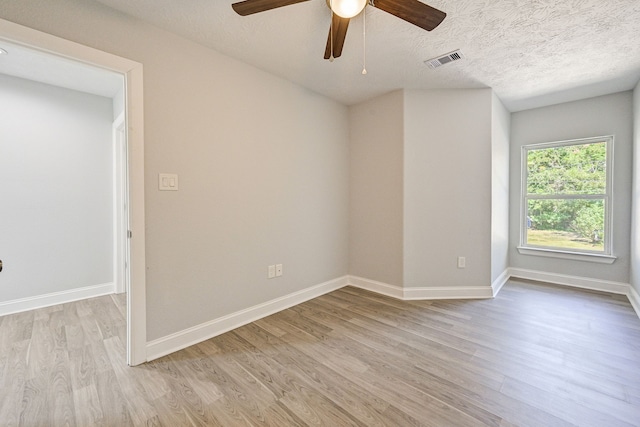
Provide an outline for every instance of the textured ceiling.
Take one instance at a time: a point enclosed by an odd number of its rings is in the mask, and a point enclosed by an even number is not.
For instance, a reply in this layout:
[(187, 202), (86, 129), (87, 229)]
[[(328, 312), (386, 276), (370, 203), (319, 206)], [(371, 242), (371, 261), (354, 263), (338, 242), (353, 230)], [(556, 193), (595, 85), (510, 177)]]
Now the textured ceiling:
[[(366, 7), (366, 75), (361, 74), (363, 59), (363, 16), (352, 19), (342, 57), (330, 62), (322, 59), (331, 17), (324, 0), (313, 0), (245, 17), (234, 14), (231, 0), (97, 0), (104, 4), (200, 43), (349, 105), (396, 89), (473, 88), (491, 87), (511, 111), (631, 89), (640, 78), (640, 0), (429, 0), (428, 4), (446, 12), (448, 17), (433, 32), (427, 32), (374, 7)], [(460, 48), (466, 58), (436, 69), (429, 69), (422, 61)]]

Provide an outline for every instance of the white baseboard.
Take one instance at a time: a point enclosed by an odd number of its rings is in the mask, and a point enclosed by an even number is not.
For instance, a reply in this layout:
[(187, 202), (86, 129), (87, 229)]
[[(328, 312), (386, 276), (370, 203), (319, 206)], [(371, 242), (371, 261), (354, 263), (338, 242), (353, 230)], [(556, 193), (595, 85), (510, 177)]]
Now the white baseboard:
[(453, 286), (451, 287), (431, 287), (409, 288), (404, 288), (404, 300), (435, 300), (458, 299), (483, 299), (492, 298), (493, 296), (492, 288), (489, 286), (476, 286), (472, 287), (460, 286)]
[(402, 300), (419, 300), (442, 299), (472, 299), (489, 298), (493, 297), (492, 288), (488, 286), (466, 287), (461, 286), (445, 287), (411, 287), (405, 288), (355, 276), (349, 276), (349, 285), (358, 288), (382, 294)]
[(402, 287), (397, 286), (360, 277), (356, 276), (348, 276), (348, 285), (354, 287), (362, 289), (392, 297), (398, 299), (404, 299), (404, 292)]
[(114, 283), (106, 283), (104, 284), (96, 285), (79, 288), (42, 295), (12, 300), (0, 303), (0, 316), (36, 309), (67, 303), (83, 299), (91, 298), (110, 294), (114, 293)]
[(627, 295), (631, 304), (639, 318), (640, 318), (640, 294), (631, 286), (629, 286), (629, 291)]
[(539, 281), (566, 286), (606, 292), (617, 294), (626, 295), (639, 318), (640, 318), (640, 295), (630, 284), (582, 277), (543, 272), (516, 268), (509, 268), (509, 277), (519, 278)]
[(509, 268), (509, 276), (519, 278), (539, 281), (561, 285), (580, 288), (619, 294), (628, 295), (630, 285), (626, 283), (616, 282), (576, 276), (567, 275), (530, 270), (517, 268)]
[(510, 277), (510, 269), (508, 268), (503, 271), (503, 272), (491, 285), (493, 298), (494, 297), (500, 292), (500, 291), (505, 284), (506, 284)]
[(147, 343), (146, 358), (150, 361), (214, 337), (262, 318), (317, 297), (341, 288), (348, 284), (347, 276), (344, 276), (270, 301), (206, 322), (152, 341)]
[(254, 306), (166, 336), (147, 343), (146, 352), (146, 360), (150, 361), (206, 340), (275, 313), (346, 286), (351, 286), (403, 300), (430, 299), (478, 299), (494, 297), (511, 277), (542, 281), (557, 284), (628, 295), (632, 305), (640, 317), (640, 297), (628, 284), (521, 269), (508, 268), (489, 286), (465, 287), (435, 287), (405, 288), (355, 276), (345, 276)]

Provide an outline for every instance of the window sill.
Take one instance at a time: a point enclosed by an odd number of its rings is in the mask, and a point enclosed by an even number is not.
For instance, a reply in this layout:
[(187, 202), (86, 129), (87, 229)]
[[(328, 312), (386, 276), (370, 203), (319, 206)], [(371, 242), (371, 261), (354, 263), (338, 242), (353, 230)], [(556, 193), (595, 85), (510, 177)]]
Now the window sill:
[(541, 256), (546, 257), (565, 259), (590, 262), (606, 264), (613, 264), (617, 258), (617, 257), (609, 255), (592, 253), (581, 253), (566, 251), (543, 248), (521, 247), (522, 246), (517, 247), (519, 253), (525, 255)]

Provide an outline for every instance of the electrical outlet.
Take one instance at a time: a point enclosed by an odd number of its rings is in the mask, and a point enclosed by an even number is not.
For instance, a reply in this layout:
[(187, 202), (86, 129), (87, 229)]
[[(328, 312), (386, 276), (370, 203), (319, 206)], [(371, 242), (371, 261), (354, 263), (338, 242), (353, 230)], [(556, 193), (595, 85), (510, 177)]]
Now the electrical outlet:
[(283, 265), (281, 264), (277, 264), (275, 267), (275, 271), (276, 277), (279, 277), (283, 275)]
[(268, 268), (268, 278), (271, 279), (275, 277), (276, 275), (276, 270), (275, 265), (269, 265)]
[(462, 256), (459, 256), (457, 260), (457, 267), (461, 269), (465, 268), (466, 264), (466, 258)]

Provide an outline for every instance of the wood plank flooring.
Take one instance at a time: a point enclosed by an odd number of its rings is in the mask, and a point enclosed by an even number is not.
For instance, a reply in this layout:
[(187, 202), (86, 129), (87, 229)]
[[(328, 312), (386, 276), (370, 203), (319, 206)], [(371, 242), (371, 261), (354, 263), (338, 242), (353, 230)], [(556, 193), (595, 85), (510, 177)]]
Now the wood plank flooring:
[(405, 302), (349, 287), (341, 289), (147, 364), (132, 368), (125, 365), (124, 295), (113, 295), (8, 316), (0, 317), (0, 426), (368, 426), (640, 426), (640, 321), (625, 297), (513, 280), (493, 300)]

